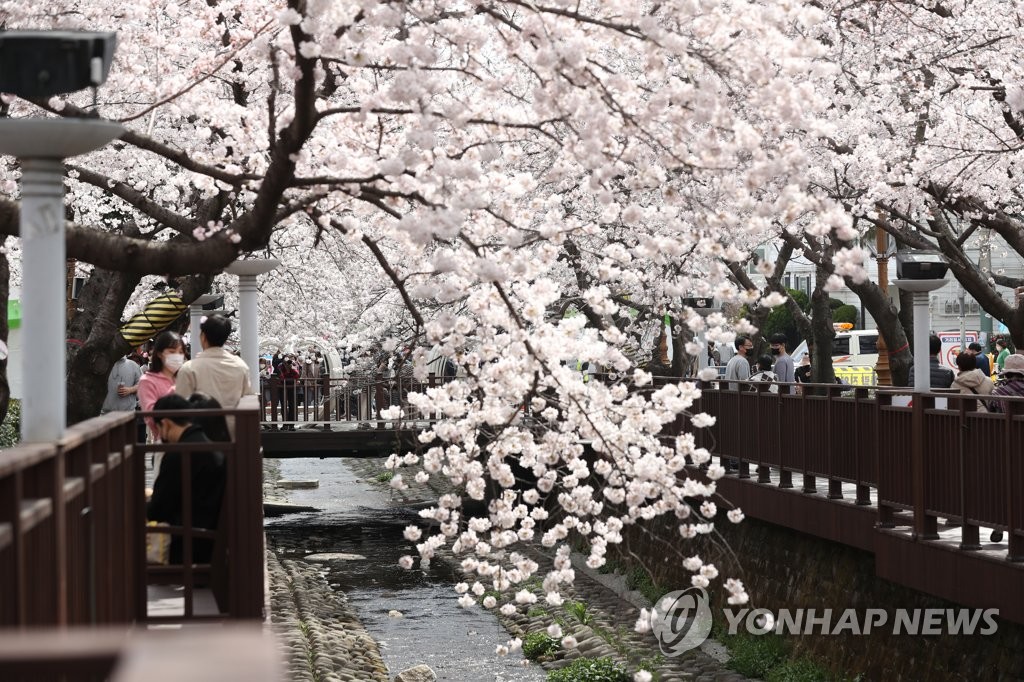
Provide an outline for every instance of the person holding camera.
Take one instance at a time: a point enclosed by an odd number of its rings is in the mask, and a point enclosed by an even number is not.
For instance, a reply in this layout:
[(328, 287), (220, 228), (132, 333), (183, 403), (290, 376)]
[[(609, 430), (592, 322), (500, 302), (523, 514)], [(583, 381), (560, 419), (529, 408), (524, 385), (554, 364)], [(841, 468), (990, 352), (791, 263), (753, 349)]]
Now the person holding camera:
[(284, 417), (286, 422), (291, 422), (284, 425), (283, 429), (291, 431), (295, 430), (297, 399), (297, 389), (300, 376), (300, 371), (293, 355), (287, 354), (278, 368), (277, 375), (280, 380)]

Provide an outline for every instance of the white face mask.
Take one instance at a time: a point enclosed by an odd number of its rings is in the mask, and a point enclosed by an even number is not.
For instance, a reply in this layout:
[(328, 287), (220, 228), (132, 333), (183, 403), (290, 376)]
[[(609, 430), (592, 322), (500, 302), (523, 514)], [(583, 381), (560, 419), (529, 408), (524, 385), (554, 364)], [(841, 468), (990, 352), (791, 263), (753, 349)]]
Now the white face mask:
[(176, 353), (173, 353), (164, 355), (164, 365), (173, 372), (177, 372), (182, 366), (185, 360), (184, 354)]

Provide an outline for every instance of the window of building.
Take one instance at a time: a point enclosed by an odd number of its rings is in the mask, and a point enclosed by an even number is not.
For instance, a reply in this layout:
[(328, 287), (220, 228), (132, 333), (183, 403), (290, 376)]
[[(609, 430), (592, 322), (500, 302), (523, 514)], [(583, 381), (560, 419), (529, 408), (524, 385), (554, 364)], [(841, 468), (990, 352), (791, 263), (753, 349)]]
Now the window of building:
[(811, 292), (810, 276), (798, 276), (795, 277), (795, 289), (801, 291), (809, 296)]

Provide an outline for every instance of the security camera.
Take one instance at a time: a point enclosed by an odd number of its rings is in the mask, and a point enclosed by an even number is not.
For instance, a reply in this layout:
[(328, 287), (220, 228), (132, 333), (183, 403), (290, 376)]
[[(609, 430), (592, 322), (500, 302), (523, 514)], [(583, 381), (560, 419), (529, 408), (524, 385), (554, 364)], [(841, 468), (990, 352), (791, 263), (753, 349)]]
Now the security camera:
[(116, 45), (116, 32), (42, 31), (2, 31), (0, 35), (0, 92), (10, 93), (25, 98), (40, 98), (63, 94), (101, 85), (107, 78)]

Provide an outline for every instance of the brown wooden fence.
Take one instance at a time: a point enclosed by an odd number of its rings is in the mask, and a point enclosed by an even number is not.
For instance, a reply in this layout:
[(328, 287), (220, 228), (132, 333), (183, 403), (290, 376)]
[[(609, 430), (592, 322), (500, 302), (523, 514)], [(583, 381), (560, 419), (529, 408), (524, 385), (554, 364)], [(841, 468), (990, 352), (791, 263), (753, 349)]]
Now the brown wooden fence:
[[(880, 524), (892, 526), (894, 512), (905, 510), (913, 513), (915, 534), (923, 538), (935, 538), (939, 517), (963, 523), (966, 550), (977, 548), (978, 525), (1008, 532), (1008, 559), (1024, 561), (1024, 398), (1003, 398), (990, 401), (1001, 405), (1002, 412), (981, 412), (978, 399), (953, 393), (929, 393), (914, 398), (911, 406), (896, 406), (893, 392), (881, 392), (869, 398), (868, 389), (822, 385), (817, 396), (809, 390), (800, 395), (746, 390), (705, 390), (699, 409), (717, 417), (715, 426), (700, 431), (701, 443), (716, 454), (739, 462), (739, 478), (749, 478), (752, 465), (758, 468), (759, 482), (768, 483), (773, 469), (782, 489), (792, 487), (793, 475), (799, 476), (803, 492), (827, 492), (830, 499), (844, 499), (843, 483), (856, 485), (855, 501), (868, 505), (870, 489), (876, 490)], [(944, 409), (936, 409), (936, 400), (947, 402)]]
[[(145, 558), (145, 453), (170, 447), (137, 445), (136, 413), (111, 413), (70, 427), (58, 443), (22, 445), (0, 453), (0, 627), (56, 626), (136, 623), (151, 619), (147, 611), (147, 586), (160, 581)], [(220, 527), (225, 589), (221, 613), (216, 616), (222, 619), (261, 619), (263, 599), (262, 463), (260, 454), (258, 401), (250, 395), (236, 409), (219, 412), (236, 418), (235, 442), (215, 445), (226, 455), (227, 477)], [(185, 592), (185, 619), (193, 617), (191, 602), (196, 580), (190, 563), (179, 570)], [(183, 537), (190, 537), (192, 529), (179, 529)], [(184, 446), (180, 450), (196, 450), (197, 446)]]
[[(713, 427), (697, 430), (697, 442), (736, 472), (719, 481), (719, 491), (751, 516), (875, 552), (878, 575), (966, 604), (999, 606), (1004, 616), (1024, 623), (1024, 397), (985, 399), (989, 406), (998, 404), (998, 411), (979, 411), (980, 401), (973, 396), (939, 392), (916, 395), (909, 406), (896, 397), (900, 391), (831, 385), (810, 387), (801, 394), (768, 393), (764, 384), (750, 384), (733, 391), (725, 383), (705, 390), (694, 410), (717, 417)], [(981, 545), (980, 527), (1005, 532), (1006, 544)], [(944, 528), (960, 526), (959, 542), (940, 541), (940, 518)], [(914, 545), (900, 545), (901, 538)]]

